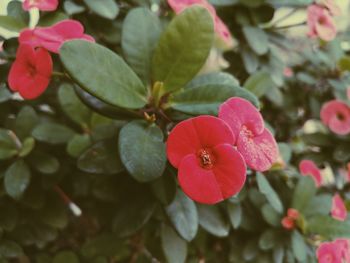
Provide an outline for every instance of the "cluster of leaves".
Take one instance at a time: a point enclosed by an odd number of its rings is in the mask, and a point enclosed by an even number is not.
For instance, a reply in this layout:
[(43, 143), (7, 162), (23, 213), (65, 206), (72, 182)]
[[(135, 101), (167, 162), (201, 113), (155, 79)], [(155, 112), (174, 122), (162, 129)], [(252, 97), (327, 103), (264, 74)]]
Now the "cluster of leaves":
[[(279, 7), (305, 8), (311, 0), (212, 0), (219, 14), (228, 25), (239, 46), (224, 55), (231, 65), (227, 72), (197, 74), (205, 63), (214, 42), (213, 24), (209, 13), (204, 8), (192, 7), (173, 19), (166, 1), (137, 0), (127, 1), (101, 0), (61, 1), (57, 12), (41, 15), (39, 25), (46, 26), (70, 17), (81, 21), (89, 34), (94, 36), (98, 44), (76, 40), (65, 43), (58, 55), (54, 55), (54, 67), (56, 72), (46, 93), (35, 101), (22, 101), (12, 95), (7, 88), (7, 76), (18, 45), (16, 38), (6, 39), (1, 57), (7, 61), (0, 66), (0, 262), (10, 262), (15, 259), (19, 262), (89, 262), (93, 263), (116, 262), (197, 262), (202, 259), (209, 262), (315, 262), (315, 245), (322, 240), (340, 237), (350, 237), (350, 220), (339, 222), (329, 216), (333, 192), (340, 190), (345, 197), (350, 189), (336, 172), (350, 160), (349, 136), (336, 136), (314, 121), (312, 126), (321, 127), (310, 132), (303, 125), (313, 119), (319, 119), (320, 108), (324, 102), (336, 97), (344, 100), (350, 80), (346, 72), (349, 68), (349, 60), (341, 48), (339, 39), (315, 49), (306, 49), (300, 57), (294, 53), (286, 36), (274, 25), (268, 24)], [(177, 121), (201, 114), (216, 115), (220, 103), (233, 96), (244, 97), (261, 109), (278, 142), (285, 167), (277, 166), (267, 173), (249, 173), (246, 185), (240, 194), (216, 206), (199, 205), (187, 197), (177, 186), (176, 172), (166, 160), (165, 141), (168, 133)], [(321, 165), (328, 165), (334, 172), (337, 183), (317, 190), (311, 178), (301, 177), (296, 168), (299, 161), (305, 158), (314, 160)], [(8, 16), (0, 16), (0, 25), (16, 33), (27, 26), (29, 19), (28, 14), (22, 11), (20, 2), (14, 1), (8, 5)], [(297, 228), (291, 232), (281, 227), (281, 221), (288, 208), (296, 208), (301, 214)], [(286, 80), (282, 72), (286, 66), (282, 58), (285, 53), (295, 57), (293, 69), (294, 75)], [(68, 208), (72, 201), (82, 209), (82, 216), (76, 217)]]

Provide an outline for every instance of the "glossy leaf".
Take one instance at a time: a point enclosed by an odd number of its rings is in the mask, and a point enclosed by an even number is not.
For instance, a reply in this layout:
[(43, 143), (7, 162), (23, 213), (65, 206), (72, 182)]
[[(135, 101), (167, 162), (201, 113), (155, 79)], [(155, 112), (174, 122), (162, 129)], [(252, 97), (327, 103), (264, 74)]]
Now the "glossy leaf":
[(204, 64), (209, 54), (214, 38), (214, 31), (213, 20), (210, 14), (204, 7), (194, 6), (188, 8), (173, 19), (161, 36), (159, 43), (155, 51), (152, 68), (154, 81), (159, 81), (164, 83), (164, 92), (170, 92), (181, 88), (193, 78)]
[(317, 190), (313, 179), (309, 176), (304, 176), (299, 179), (298, 184), (297, 184), (293, 194), (292, 203), (292, 207), (296, 209), (300, 212), (303, 212), (307, 207), (315, 194)]
[(134, 121), (125, 125), (121, 130), (119, 134), (119, 151), (121, 160), (129, 173), (139, 182), (146, 182), (151, 181), (159, 177), (163, 174), (165, 168), (166, 162), (165, 145), (163, 141), (163, 134), (160, 128), (154, 124), (150, 124), (145, 121)]
[(199, 223), (201, 227), (202, 227), (208, 232), (213, 235), (219, 237), (223, 237), (228, 236), (230, 228), (230, 226), (226, 219), (223, 216), (218, 208), (219, 207), (213, 206), (203, 205), (199, 205), (197, 206), (198, 210)]
[(91, 94), (97, 97), (103, 101), (112, 105), (133, 109), (143, 107), (147, 101), (146, 97), (147, 92), (141, 81), (137, 76), (122, 59), (117, 54), (106, 48), (100, 45), (81, 40), (74, 40), (65, 43), (60, 50), (60, 57), (64, 66), (72, 78), (84, 89)]
[(95, 13), (100, 16), (104, 18), (112, 20), (116, 18), (119, 12), (119, 8), (117, 4), (114, 0), (98, 0), (100, 1), (92, 0), (84, 0), (85, 4)]
[(278, 195), (275, 191), (271, 186), (268, 181), (263, 174), (259, 173), (257, 173), (257, 181), (260, 192), (264, 194), (270, 204), (277, 212), (282, 213), (283, 211), (283, 205)]
[(167, 260), (167, 262), (172, 263), (183, 263), (186, 261), (187, 251), (187, 245), (186, 241), (179, 237), (177, 233), (171, 227), (164, 224), (162, 225), (161, 234), (161, 238), (163, 251)]
[(50, 123), (46, 122), (48, 123), (43, 123), (36, 126), (32, 132), (32, 136), (36, 139), (40, 141), (52, 144), (60, 144), (68, 142), (74, 135), (74, 131), (69, 128), (66, 126), (60, 124), (54, 123)]
[(243, 29), (243, 33), (250, 47), (256, 54), (261, 55), (265, 54), (268, 52), (269, 48), (269, 44), (267, 34), (262, 29), (258, 27), (248, 26), (244, 26)]
[(23, 160), (19, 160), (15, 162), (6, 170), (4, 181), (4, 185), (6, 193), (10, 196), (15, 199), (20, 199), (28, 187), (30, 182), (31, 174), (29, 167), (26, 164)]
[(3, 129), (0, 128), (0, 160), (2, 160), (10, 158), (16, 155), (17, 153), (17, 147), (16, 143), (14, 139), (11, 135), (11, 131)]

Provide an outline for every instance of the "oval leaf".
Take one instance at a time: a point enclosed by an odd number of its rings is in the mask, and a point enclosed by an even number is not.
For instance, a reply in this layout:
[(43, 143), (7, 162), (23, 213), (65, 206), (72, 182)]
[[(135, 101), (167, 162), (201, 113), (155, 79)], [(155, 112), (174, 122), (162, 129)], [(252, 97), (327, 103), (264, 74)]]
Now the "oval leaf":
[(198, 208), (199, 224), (207, 231), (213, 235), (219, 237), (224, 237), (228, 236), (230, 228), (230, 225), (220, 212), (219, 208), (215, 206), (199, 205), (196, 207)]
[(162, 227), (161, 238), (162, 245), (163, 251), (167, 260), (167, 262), (172, 263), (184, 263), (186, 259), (187, 253), (187, 245), (186, 241), (179, 237), (177, 233), (170, 227), (164, 224)]
[(6, 191), (8, 195), (15, 199), (20, 199), (23, 194), (28, 187), (30, 182), (31, 173), (29, 168), (23, 160), (19, 160), (11, 165), (7, 170), (5, 174), (4, 182), (4, 186)]

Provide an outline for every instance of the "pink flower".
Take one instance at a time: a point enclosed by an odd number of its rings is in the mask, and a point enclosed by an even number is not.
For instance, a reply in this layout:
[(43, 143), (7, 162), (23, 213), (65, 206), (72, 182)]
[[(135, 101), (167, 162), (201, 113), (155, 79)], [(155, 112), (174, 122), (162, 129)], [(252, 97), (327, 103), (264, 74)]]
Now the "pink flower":
[(336, 241), (335, 239), (335, 244), (338, 250), (339, 250), (340, 256), (346, 263), (350, 262), (350, 240), (348, 239), (337, 239)]
[(59, 2), (58, 4), (58, 0), (24, 0), (22, 6), (24, 10), (28, 11), (32, 8), (37, 8), (42, 11), (53, 11), (57, 9)]
[(286, 67), (283, 72), (284, 76), (290, 78), (288, 77), (292, 77), (294, 74), (293, 70), (289, 67)]
[(341, 221), (345, 221), (347, 217), (347, 211), (344, 202), (338, 193), (336, 194), (335, 194), (332, 200), (332, 205), (331, 214), (333, 218), (338, 220)]
[(232, 36), (228, 28), (225, 24), (220, 18), (221, 17), (217, 16), (215, 8), (206, 0), (168, 0), (168, 3), (173, 10), (177, 14), (181, 13), (184, 9), (195, 4), (200, 5), (206, 8), (212, 16), (213, 17), (214, 23), (215, 31), (218, 37), (223, 43), (225, 46), (225, 48), (229, 49), (233, 47), (233, 41)]
[(226, 123), (218, 118), (210, 116), (201, 116), (188, 119), (177, 124), (170, 134), (167, 141), (167, 156), (171, 164), (178, 169), (178, 177), (179, 183), (184, 192), (192, 199), (198, 202), (208, 204), (214, 204), (226, 199), (239, 192), (242, 188), (245, 182), (246, 176), (246, 166), (240, 153), (232, 146), (235, 140), (234, 136)]
[(19, 38), (19, 42), (22, 43), (28, 44), (34, 47), (43, 47), (48, 50), (54, 53), (58, 53), (60, 48), (66, 41), (74, 39), (83, 39), (89, 41), (94, 42), (94, 38), (89, 35), (84, 34), (84, 29), (80, 22), (73, 20), (68, 19), (59, 22), (50, 27), (38, 27), (34, 29), (26, 29), (21, 32)]
[(338, 247), (336, 245), (334, 242), (323, 242), (318, 248), (316, 253), (317, 257), (319, 263), (342, 263)]
[(49, 83), (52, 72), (53, 66), (51, 57), (48, 51), (42, 48), (35, 49), (30, 46), (25, 44), (21, 44), (17, 50), (16, 59), (11, 68), (9, 74), (8, 78), (9, 86), (12, 91), (18, 91), (21, 96), (26, 99), (33, 99), (41, 95), (46, 89)]
[(336, 16), (341, 15), (341, 11), (340, 7), (336, 4), (334, 0), (319, 0), (318, 3), (323, 6), (327, 8), (329, 11), (331, 15)]
[(347, 87), (347, 97), (350, 101), (350, 87)]
[(290, 230), (294, 229), (295, 227), (295, 220), (291, 219), (293, 218), (288, 217), (284, 217), (281, 222), (282, 225), (285, 229)]
[(313, 38), (318, 37), (325, 41), (330, 41), (334, 39), (336, 35), (336, 27), (332, 18), (328, 10), (325, 8), (321, 6), (317, 5), (312, 5), (308, 7), (307, 12), (307, 24), (309, 28), (308, 36)]
[(337, 134), (341, 135), (345, 135), (349, 133), (350, 133), (350, 110), (349, 106), (345, 103), (341, 101), (337, 100), (333, 100), (328, 102), (323, 105), (320, 113), (321, 119), (324, 124), (330, 128), (330, 130)]
[(293, 208), (289, 208), (287, 212), (287, 216), (292, 219), (295, 220), (297, 220), (298, 219), (300, 215), (299, 211)]
[(241, 98), (235, 97), (229, 99), (220, 106), (219, 111), (219, 117), (229, 125), (236, 138), (236, 142), (237, 150), (241, 153), (247, 164), (251, 168), (258, 171), (267, 171), (277, 159), (279, 155), (278, 146), (273, 136), (264, 126), (264, 121), (259, 111), (248, 101)]
[(322, 184), (322, 178), (320, 170), (318, 168), (314, 162), (310, 160), (302, 160), (299, 164), (299, 169), (300, 173), (304, 176), (311, 176), (314, 180), (317, 187), (320, 187)]

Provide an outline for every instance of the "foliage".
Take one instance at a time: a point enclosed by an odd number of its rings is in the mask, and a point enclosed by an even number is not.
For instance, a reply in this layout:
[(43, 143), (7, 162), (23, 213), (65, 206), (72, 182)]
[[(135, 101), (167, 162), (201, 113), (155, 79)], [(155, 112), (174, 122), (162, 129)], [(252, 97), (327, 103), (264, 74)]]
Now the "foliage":
[[(210, 71), (210, 53), (222, 55), (221, 47), (217, 42), (210, 14), (202, 7), (192, 7), (175, 16), (165, 0), (95, 1), (61, 0), (57, 11), (40, 13), (39, 26), (49, 26), (68, 18), (80, 21), (88, 34), (95, 38), (96, 43), (79, 40), (66, 41), (58, 54), (52, 54), (55, 72), (45, 93), (35, 100), (22, 100), (10, 93), (7, 78), (18, 47), (18, 38), (4, 39), (0, 60), (0, 262), (74, 263), (135, 262), (316, 262), (315, 250), (320, 242), (341, 237), (350, 238), (350, 217), (343, 222), (331, 218), (331, 200), (334, 193), (340, 193), (349, 209), (350, 179), (343, 175), (345, 166), (350, 160), (350, 136), (334, 134), (319, 121), (322, 104), (335, 98), (349, 104), (347, 89), (350, 85), (349, 57), (340, 45), (347, 38), (340, 33), (334, 41), (326, 42), (302, 38), (293, 43), (284, 31), (271, 22), (274, 14), (279, 8), (288, 7), (305, 9), (312, 0), (211, 0), (219, 15), (228, 26), (236, 42), (234, 48), (225, 52), (224, 57), (230, 65), (224, 72)], [(260, 109), (266, 123), (279, 143), (280, 159), (268, 172), (260, 173), (249, 170), (244, 188), (239, 194), (214, 206), (199, 204), (187, 197), (178, 186), (175, 170), (166, 159), (166, 139), (173, 126), (180, 121), (199, 115), (217, 115), (219, 105), (231, 97), (243, 97)], [(0, 26), (19, 33), (31, 20), (18, 1), (8, 4), (8, 16), (0, 16)], [(310, 177), (301, 176), (297, 166), (302, 159), (312, 159), (323, 171), (324, 185), (317, 189)], [(301, 212), (294, 229), (288, 231), (280, 224), (289, 207)], [(284, 68), (290, 68), (292, 74), (285, 76)]]

